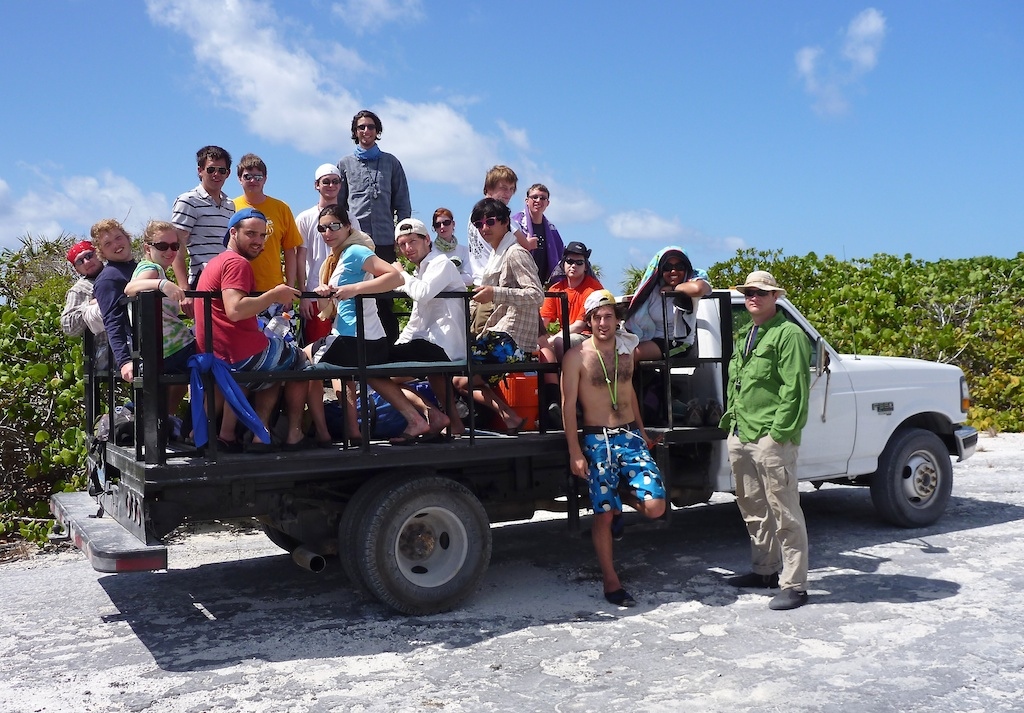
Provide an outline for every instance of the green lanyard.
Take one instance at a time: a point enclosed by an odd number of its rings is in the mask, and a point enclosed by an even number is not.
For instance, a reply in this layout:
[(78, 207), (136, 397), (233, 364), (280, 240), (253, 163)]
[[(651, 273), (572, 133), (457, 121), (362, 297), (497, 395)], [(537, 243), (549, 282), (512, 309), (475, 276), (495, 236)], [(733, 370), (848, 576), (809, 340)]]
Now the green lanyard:
[(614, 348), (614, 380), (609, 379), (604, 360), (599, 350), (595, 349), (597, 352), (605, 378), (611, 401), (612, 410), (617, 412), (617, 384), (618, 362), (618, 351)]

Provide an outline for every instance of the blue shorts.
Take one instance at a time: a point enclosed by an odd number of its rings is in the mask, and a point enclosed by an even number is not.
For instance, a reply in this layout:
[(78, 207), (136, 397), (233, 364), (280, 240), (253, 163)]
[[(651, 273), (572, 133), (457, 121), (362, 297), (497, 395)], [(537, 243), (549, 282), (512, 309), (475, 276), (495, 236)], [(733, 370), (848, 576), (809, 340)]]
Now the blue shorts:
[[(282, 370), (293, 370), (302, 369), (306, 363), (305, 355), (297, 345), (292, 341), (287, 342), (277, 336), (269, 338), (269, 344), (262, 352), (239, 362), (232, 364), (232, 368), (237, 371), (258, 372), (270, 372)], [(280, 384), (277, 380), (272, 382), (253, 382), (246, 385), (250, 390), (259, 391)]]
[(618, 489), (623, 478), (641, 501), (664, 499), (666, 495), (660, 472), (645, 443), (636, 431), (621, 427), (605, 429), (603, 433), (585, 433), (583, 437), (583, 453), (590, 466), (588, 476), (592, 506), (595, 513), (622, 511), (622, 502)]

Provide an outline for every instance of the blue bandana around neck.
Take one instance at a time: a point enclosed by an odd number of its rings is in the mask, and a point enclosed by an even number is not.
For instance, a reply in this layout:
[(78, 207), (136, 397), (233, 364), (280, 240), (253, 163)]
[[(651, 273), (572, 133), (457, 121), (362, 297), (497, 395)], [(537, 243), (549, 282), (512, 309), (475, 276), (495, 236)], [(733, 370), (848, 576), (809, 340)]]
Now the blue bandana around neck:
[(360, 146), (357, 145), (354, 152), (357, 159), (365, 161), (379, 159), (382, 153), (378, 145), (376, 143), (369, 149), (364, 149)]

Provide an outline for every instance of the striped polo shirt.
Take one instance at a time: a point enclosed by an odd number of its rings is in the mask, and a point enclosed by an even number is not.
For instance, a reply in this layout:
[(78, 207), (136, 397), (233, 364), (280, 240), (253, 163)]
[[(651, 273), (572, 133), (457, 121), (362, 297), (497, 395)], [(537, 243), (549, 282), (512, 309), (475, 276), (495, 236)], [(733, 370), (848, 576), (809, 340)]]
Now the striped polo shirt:
[(223, 240), (229, 220), (235, 211), (234, 202), (222, 192), (219, 207), (201, 184), (194, 189), (182, 194), (176, 199), (172, 211), (171, 223), (176, 227), (188, 233), (187, 248), (189, 259), (189, 284), (193, 284), (199, 272), (206, 263), (224, 250)]

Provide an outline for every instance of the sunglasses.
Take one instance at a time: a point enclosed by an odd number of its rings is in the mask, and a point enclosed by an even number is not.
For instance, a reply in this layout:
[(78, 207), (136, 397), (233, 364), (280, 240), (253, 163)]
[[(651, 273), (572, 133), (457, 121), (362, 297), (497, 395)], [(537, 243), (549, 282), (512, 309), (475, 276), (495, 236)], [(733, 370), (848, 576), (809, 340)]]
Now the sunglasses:
[(243, 173), (242, 178), (245, 181), (262, 182), (266, 177), (262, 174)]
[(677, 262), (670, 263), (666, 263), (662, 268), (662, 272), (683, 271), (687, 270), (685, 264)]
[(356, 126), (356, 131), (366, 131), (371, 130), (376, 131), (376, 124), (360, 124)]
[(764, 297), (770, 295), (769, 291), (753, 288), (742, 289), (742, 294), (746, 297)]
[(329, 230), (333, 232), (341, 230), (343, 224), (339, 221), (335, 221), (327, 224), (319, 224), (316, 226), (318, 232), (323, 233), (327, 232)]
[(548, 197), (542, 194), (531, 195), (527, 196), (528, 199), (534, 201), (543, 202), (548, 200)]
[(74, 263), (76, 266), (84, 264), (87, 261), (93, 259), (96, 255), (95, 251), (88, 251), (82, 253), (75, 259)]
[(229, 169), (225, 167), (211, 166), (205, 167), (205, 172), (210, 175), (214, 175), (217, 174), (222, 175), (226, 175), (229, 173)]
[(177, 242), (147, 242), (147, 245), (161, 252), (169, 250), (176, 252), (180, 249), (180, 244)]
[(585, 259), (568, 259), (568, 258), (564, 260), (565, 264), (575, 266), (581, 266), (585, 264)]
[(332, 186), (339, 185), (343, 182), (339, 179), (335, 178), (336, 179), (321, 179), (320, 184), (326, 186)]
[(472, 223), (478, 230), (482, 230), (485, 225), (489, 227), (493, 226), (498, 222), (496, 217), (487, 217), (486, 219), (474, 221)]
[(434, 227), (436, 229), (449, 226), (453, 224), (453, 221), (450, 219), (443, 219), (435, 222)]

